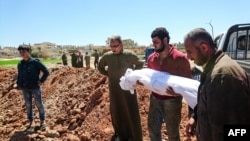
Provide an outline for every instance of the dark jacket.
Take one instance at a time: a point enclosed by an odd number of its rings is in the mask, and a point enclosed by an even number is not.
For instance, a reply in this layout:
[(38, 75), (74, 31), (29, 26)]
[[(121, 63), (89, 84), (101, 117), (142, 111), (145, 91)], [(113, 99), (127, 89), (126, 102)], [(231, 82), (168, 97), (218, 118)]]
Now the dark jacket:
[(205, 68), (201, 76), (201, 83), (199, 88), (197, 108), (196, 112), (198, 117), (197, 122), (198, 125), (197, 130), (198, 134), (197, 135), (199, 141), (223, 141), (223, 125), (241, 125), (250, 124), (250, 102), (249, 83), (247, 75), (245, 71), (234, 61), (229, 57), (220, 51), (218, 51), (214, 56), (208, 63)]
[[(43, 83), (47, 78), (49, 74), (49, 72), (47, 68), (38, 60), (33, 58), (28, 59), (30, 60), (25, 61), (23, 60), (19, 62), (18, 67), (18, 71), (17, 84), (19, 88), (29, 88), (27, 89), (37, 88), (39, 87), (38, 82), (39, 81)], [(43, 73), (44, 74), (40, 77), (39, 78), (40, 72), (41, 70)]]
[(74, 52), (71, 56), (71, 61), (72, 67), (77, 67), (77, 61), (76, 63), (77, 59), (77, 56)]
[(95, 61), (98, 61), (99, 59), (99, 55), (96, 51), (94, 55)]

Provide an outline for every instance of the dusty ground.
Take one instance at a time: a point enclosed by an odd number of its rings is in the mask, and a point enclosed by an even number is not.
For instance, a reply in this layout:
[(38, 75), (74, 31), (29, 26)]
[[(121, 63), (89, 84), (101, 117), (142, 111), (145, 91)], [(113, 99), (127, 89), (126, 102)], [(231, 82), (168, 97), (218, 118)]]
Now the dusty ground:
[[(15, 75), (17, 74), (16, 69), (10, 69), (0, 68), (0, 137), (2, 141), (34, 141), (62, 141), (109, 141), (113, 133), (113, 131), (109, 110), (108, 79), (92, 69), (79, 69), (61, 66), (60, 66), (50, 68), (51, 75), (48, 78), (46, 82), (42, 85), (43, 93), (43, 98), (46, 110), (47, 117), (46, 121), (47, 123), (47, 127), (46, 131), (26, 132), (25, 129), (28, 122), (26, 118), (26, 113), (23, 98), (20, 90), (13, 88), (16, 81)], [(138, 92), (138, 96), (144, 140), (149, 140), (147, 128), (147, 118), (149, 103), (149, 91), (142, 86), (138, 86), (137, 90)], [(183, 101), (182, 120), (180, 128), (182, 140), (195, 140), (193, 139), (187, 139), (184, 133), (185, 128), (185, 124), (187, 120), (187, 105)], [(36, 124), (39, 125), (38, 112), (35, 106), (34, 107)], [(167, 132), (164, 126), (162, 132), (165, 141), (167, 139)]]

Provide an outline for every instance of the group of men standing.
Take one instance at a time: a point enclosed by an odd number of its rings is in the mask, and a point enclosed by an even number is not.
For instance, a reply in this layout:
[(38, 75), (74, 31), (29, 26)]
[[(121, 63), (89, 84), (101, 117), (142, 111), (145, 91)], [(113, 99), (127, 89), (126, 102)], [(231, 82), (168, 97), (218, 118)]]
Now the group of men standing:
[[(203, 71), (200, 78), (201, 83), (198, 90), (198, 95), (197, 104), (186, 126), (186, 132), (189, 136), (195, 134), (199, 141), (222, 141), (224, 136), (224, 125), (250, 125), (250, 98), (249, 81), (246, 72), (233, 60), (221, 51), (217, 50), (212, 38), (210, 34), (203, 28), (197, 28), (189, 32), (184, 39), (184, 44), (187, 55), (177, 49), (169, 43), (170, 39), (169, 33), (163, 26), (152, 30), (151, 37), (155, 52), (150, 55), (147, 61), (147, 67), (156, 70), (170, 73), (171, 74), (192, 79), (189, 59), (193, 60), (195, 64), (203, 67)], [(110, 37), (110, 45), (111, 51), (104, 54), (98, 64), (99, 56), (95, 56), (95, 67), (97, 67), (100, 73), (108, 77), (109, 81), (110, 111), (114, 133), (111, 140), (116, 141), (142, 141), (143, 139), (137, 96), (136, 91), (133, 95), (128, 91), (122, 90), (119, 84), (120, 79), (128, 68), (139, 69), (143, 68), (143, 63), (136, 54), (130, 51), (123, 49), (122, 38), (118, 35)], [(148, 126), (149, 136), (151, 141), (162, 141), (161, 133), (162, 123), (165, 122), (169, 141), (180, 141), (180, 127), (182, 103), (182, 98), (181, 94), (175, 92), (170, 86), (166, 91), (166, 95), (163, 96), (154, 92), (150, 93), (150, 105), (148, 115)], [(29, 56), (32, 49), (20, 46), (18, 49), (20, 54), (23, 59), (18, 65), (18, 76), (17, 85), (22, 89), (26, 105), (28, 118), (30, 122), (29, 129), (33, 126), (32, 94), (36, 100), (36, 104), (39, 110), (40, 128), (45, 130), (45, 114), (41, 96), (41, 91), (40, 86), (46, 79), (49, 74), (48, 69), (41, 63)], [(72, 67), (83, 67), (83, 57), (80, 51), (77, 55), (72, 54)], [(44, 72), (41, 78), (38, 76), (40, 71)], [(90, 64), (86, 62), (87, 67)]]
[[(201, 83), (198, 89), (198, 95), (197, 104), (194, 109), (190, 110), (192, 114), (186, 126), (186, 133), (189, 137), (195, 134), (199, 141), (222, 141), (224, 138), (224, 125), (250, 125), (250, 89), (248, 77), (245, 71), (234, 61), (224, 53), (218, 50), (210, 34), (204, 28), (197, 28), (190, 31), (184, 38), (184, 44), (187, 55), (178, 50), (169, 43), (170, 39), (169, 32), (163, 27), (158, 27), (151, 34), (152, 42), (156, 52), (151, 54), (147, 60), (147, 67), (156, 70), (170, 73), (171, 74), (192, 79), (192, 74), (189, 59), (193, 60), (195, 64), (202, 66), (204, 71), (201, 74), (200, 81)], [(133, 53), (123, 48), (121, 37), (119, 35), (110, 37), (110, 45), (111, 51), (104, 54), (99, 63), (98, 68), (99, 72), (109, 78), (110, 110), (113, 128), (115, 132), (110, 141), (142, 141), (143, 139), (136, 91), (132, 96), (129, 91), (122, 90), (119, 84), (119, 80), (124, 74), (127, 68), (138, 69), (142, 68), (142, 63), (138, 57)], [(148, 115), (148, 126), (149, 136), (151, 141), (162, 141), (161, 130), (163, 122), (165, 122), (169, 141), (181, 141), (179, 128), (180, 129), (182, 102), (182, 96), (174, 91), (170, 86), (166, 91), (166, 95), (163, 96), (154, 92), (150, 93), (150, 105)]]
[[(90, 67), (90, 62), (91, 56), (87, 53), (89, 52), (85, 52), (84, 60), (83, 61), (83, 56), (81, 50), (80, 52), (79, 50), (77, 55), (74, 51), (70, 56), (71, 56), (71, 61), (72, 67), (80, 68), (84, 67), (84, 62), (85, 60), (86, 67)], [(95, 60), (94, 61), (94, 66), (96, 70), (99, 60), (99, 55), (97, 51), (98, 50), (95, 50), (94, 55)], [(64, 66), (68, 65), (67, 61), (67, 57), (66, 53), (63, 53), (62, 57), (61, 58)]]

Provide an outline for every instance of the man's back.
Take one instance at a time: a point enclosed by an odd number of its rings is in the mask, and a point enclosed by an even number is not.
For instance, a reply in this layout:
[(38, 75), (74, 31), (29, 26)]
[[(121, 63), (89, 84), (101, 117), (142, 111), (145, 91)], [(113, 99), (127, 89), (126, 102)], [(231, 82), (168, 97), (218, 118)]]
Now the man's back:
[(94, 54), (95, 60), (99, 60), (99, 54), (97, 52)]
[(198, 123), (200, 127), (207, 127), (198, 129), (199, 133), (203, 139), (200, 140), (223, 140), (223, 126), (228, 124), (233, 125), (250, 124), (250, 107), (249, 100), (250, 102), (249, 83), (245, 71), (234, 61), (226, 55), (222, 54), (218, 56), (214, 62), (214, 65), (208, 66), (212, 63), (209, 62), (204, 71), (206, 72), (206, 77), (204, 80), (204, 73), (203, 75), (198, 97), (198, 107), (197, 111), (198, 117)]
[(85, 57), (86, 66), (89, 66), (90, 64), (90, 57), (91, 56), (87, 55)]

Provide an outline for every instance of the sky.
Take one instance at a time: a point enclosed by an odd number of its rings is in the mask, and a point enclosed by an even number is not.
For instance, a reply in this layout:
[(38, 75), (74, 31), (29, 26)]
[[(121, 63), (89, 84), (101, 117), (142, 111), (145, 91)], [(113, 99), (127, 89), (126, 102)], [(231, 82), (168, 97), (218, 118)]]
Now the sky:
[(149, 46), (151, 43), (151, 32), (157, 27), (164, 27), (169, 31), (170, 37), (170, 43), (175, 43), (182, 42), (185, 35), (194, 28), (201, 27), (206, 29), (210, 34), (215, 36), (224, 31), (232, 25), (240, 23), (250, 23), (250, 1), (248, 0), (161, 0), (0, 0), (0, 47), (10, 46), (15, 47), (21, 44), (32, 44), (46, 42), (50, 42), (59, 45), (74, 45), (79, 46), (92, 44), (95, 45), (105, 45), (108, 37), (119, 34), (124, 39), (132, 39), (139, 45)]

